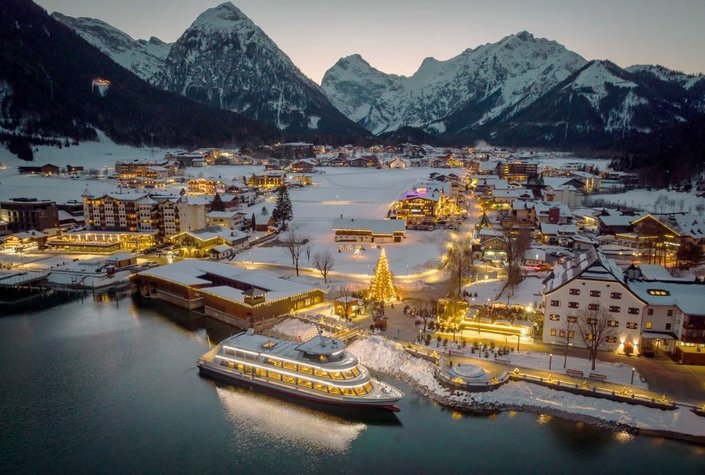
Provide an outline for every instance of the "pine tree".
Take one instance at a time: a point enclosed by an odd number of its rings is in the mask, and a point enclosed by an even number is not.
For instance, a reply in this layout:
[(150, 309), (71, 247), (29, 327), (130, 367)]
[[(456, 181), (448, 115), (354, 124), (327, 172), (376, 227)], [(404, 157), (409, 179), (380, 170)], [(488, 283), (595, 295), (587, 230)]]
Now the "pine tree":
[(225, 206), (219, 193), (216, 193), (211, 203), (210, 211), (225, 211)]
[(256, 230), (256, 220), (255, 215), (253, 212), (251, 219), (251, 230), (254, 231)]
[(369, 298), (374, 301), (385, 302), (393, 301), (398, 299), (398, 295), (393, 280), (393, 276), (389, 268), (388, 261), (384, 249), (382, 249), (379, 259), (375, 267), (374, 274), (370, 281)]
[(277, 226), (281, 229), (286, 229), (287, 223), (293, 219), (293, 210), (288, 191), (285, 186), (281, 186), (278, 190), (276, 203), (273, 211), (272, 216)]

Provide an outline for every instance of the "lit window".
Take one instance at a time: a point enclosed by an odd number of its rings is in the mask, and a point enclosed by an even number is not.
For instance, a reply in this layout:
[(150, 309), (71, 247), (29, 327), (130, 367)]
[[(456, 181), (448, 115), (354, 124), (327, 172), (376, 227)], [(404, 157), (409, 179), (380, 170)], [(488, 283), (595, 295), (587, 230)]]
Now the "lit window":
[(645, 323), (645, 329), (647, 329), (647, 330), (652, 328), (652, 322), (648, 321), (646, 322)]

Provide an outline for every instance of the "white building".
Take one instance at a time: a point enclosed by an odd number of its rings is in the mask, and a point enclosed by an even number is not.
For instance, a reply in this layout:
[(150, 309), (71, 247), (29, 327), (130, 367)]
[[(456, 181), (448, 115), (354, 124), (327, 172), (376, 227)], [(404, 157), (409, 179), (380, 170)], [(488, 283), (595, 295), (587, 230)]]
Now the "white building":
[(646, 304), (632, 293), (625, 283), (625, 276), (621, 269), (599, 252), (593, 249), (581, 254), (556, 267), (545, 282), (543, 302), (544, 308), (544, 327), (543, 340), (548, 343), (562, 345), (571, 344), (578, 347), (586, 347), (578, 329), (578, 317), (588, 311), (607, 311), (610, 317), (609, 324), (614, 333), (604, 345), (604, 349), (613, 350), (623, 350), (626, 346), (638, 351), (641, 338), (642, 312)]

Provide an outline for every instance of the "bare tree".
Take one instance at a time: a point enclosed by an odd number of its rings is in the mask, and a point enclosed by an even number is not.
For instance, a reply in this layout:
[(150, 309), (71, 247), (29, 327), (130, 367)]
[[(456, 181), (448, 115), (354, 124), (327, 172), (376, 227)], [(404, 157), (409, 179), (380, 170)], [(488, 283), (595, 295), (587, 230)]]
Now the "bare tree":
[(561, 337), (564, 343), (564, 359), (563, 368), (565, 369), (567, 366), (567, 362), (568, 350), (571, 345), (571, 341), (575, 339), (575, 328), (577, 325), (577, 316), (567, 316), (564, 328), (560, 330), (562, 334)]
[(299, 261), (302, 253), (309, 238), (299, 235), (292, 226), (286, 233), (282, 242), (289, 252), (292, 261), (292, 265), (295, 267), (296, 275), (299, 276)]
[(507, 284), (508, 290), (512, 293), (515, 288), (523, 279), (521, 268), (525, 251), (531, 246), (531, 234), (528, 229), (517, 227), (514, 220), (509, 219), (502, 222), (502, 230), (506, 244), (507, 266)]
[(342, 301), (342, 315), (339, 316), (343, 317), (347, 321), (350, 317), (350, 310), (349, 301), (352, 296), (352, 293), (347, 285), (344, 285), (340, 287), (338, 300)]
[(426, 333), (428, 320), (433, 319), (436, 315), (437, 302), (434, 300), (424, 300), (415, 304), (414, 307), (416, 314), (415, 316), (420, 318), (424, 321), (423, 333)]
[[(322, 275), (324, 279), (324, 283), (327, 283), (327, 277), (334, 265), (334, 259), (332, 255), (329, 251), (326, 251), (322, 253), (315, 253), (313, 258), (313, 262), (315, 267)], [(309, 252), (310, 247), (307, 245), (307, 252)]]
[(585, 309), (578, 312), (576, 325), (578, 333), (589, 352), (589, 356), (591, 363), (591, 369), (595, 370), (598, 350), (611, 339), (616, 336), (616, 332), (612, 326), (609, 313), (597, 302), (593, 302)]
[(450, 275), (450, 281), (449, 296), (452, 298), (459, 298), (462, 288), (463, 279), (470, 270), (473, 264), (472, 247), (472, 240), (471, 236), (461, 236), (459, 237), (454, 237), (452, 241), (448, 244), (448, 251), (446, 255), (446, 265)]

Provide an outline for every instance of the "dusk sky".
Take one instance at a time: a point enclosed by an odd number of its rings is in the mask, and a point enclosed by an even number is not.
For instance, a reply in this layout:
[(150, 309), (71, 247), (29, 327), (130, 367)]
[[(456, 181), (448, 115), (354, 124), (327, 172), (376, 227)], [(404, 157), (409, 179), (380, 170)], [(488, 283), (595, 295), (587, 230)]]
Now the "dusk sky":
[[(373, 66), (385, 72), (412, 75), (425, 57), (447, 59), (470, 47), (497, 41), (506, 35), (526, 30), (537, 36), (555, 40), (588, 59), (609, 59), (621, 66), (636, 64), (658, 64), (690, 73), (705, 72), (705, 0), (530, 0), (477, 1), (473, 0), (296, 0), (240, 0), (232, 2), (265, 31), (306, 75), (319, 83), (326, 70), (342, 56), (359, 53)], [(58, 11), (73, 16), (87, 16), (101, 19), (137, 38), (156, 36), (165, 41), (174, 42), (202, 11), (222, 2), (215, 0), (38, 0), (49, 12)]]

